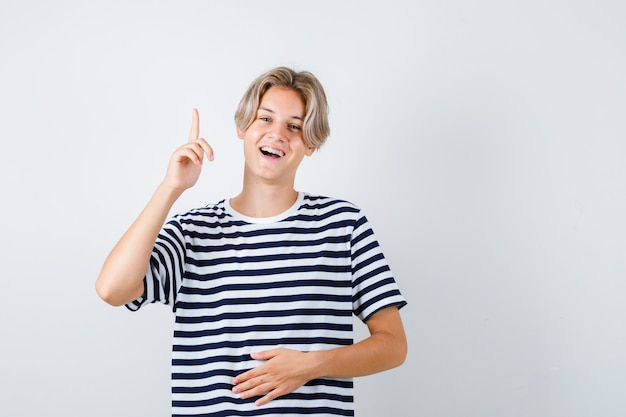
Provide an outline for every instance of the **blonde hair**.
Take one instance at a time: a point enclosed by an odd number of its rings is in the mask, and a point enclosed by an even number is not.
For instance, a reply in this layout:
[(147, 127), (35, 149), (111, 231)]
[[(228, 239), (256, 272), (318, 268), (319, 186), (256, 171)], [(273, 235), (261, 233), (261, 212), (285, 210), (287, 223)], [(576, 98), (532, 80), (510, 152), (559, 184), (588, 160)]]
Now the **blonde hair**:
[(305, 103), (305, 114), (303, 126), (303, 136), (306, 146), (320, 148), (330, 133), (330, 129), (328, 121), (328, 106), (324, 90), (318, 79), (311, 73), (307, 71), (297, 72), (287, 67), (277, 67), (257, 77), (248, 88), (240, 102), (234, 116), (236, 126), (242, 131), (246, 131), (255, 120), (259, 105), (264, 94), (272, 87), (277, 86), (287, 88), (299, 93)]

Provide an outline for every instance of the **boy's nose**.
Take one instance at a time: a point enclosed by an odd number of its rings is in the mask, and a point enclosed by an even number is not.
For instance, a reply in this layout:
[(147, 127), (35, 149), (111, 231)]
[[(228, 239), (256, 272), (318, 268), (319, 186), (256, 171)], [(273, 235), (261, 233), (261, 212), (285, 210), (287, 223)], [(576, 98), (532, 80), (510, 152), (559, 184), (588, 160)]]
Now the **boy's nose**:
[(282, 141), (286, 140), (287, 133), (287, 129), (285, 126), (281, 126), (278, 124), (274, 124), (271, 128), (271, 133), (273, 137)]

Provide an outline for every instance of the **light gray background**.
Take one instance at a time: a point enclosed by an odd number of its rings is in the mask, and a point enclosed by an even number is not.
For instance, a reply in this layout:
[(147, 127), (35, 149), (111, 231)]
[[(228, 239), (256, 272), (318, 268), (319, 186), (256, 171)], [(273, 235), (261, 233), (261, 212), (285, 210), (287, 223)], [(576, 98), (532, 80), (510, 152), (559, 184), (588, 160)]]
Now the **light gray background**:
[(313, 71), (326, 87), (331, 108), (332, 135), (326, 147), (303, 163), (297, 188), (348, 199), (365, 209), (410, 305), (402, 310), (411, 349), (404, 367), (356, 381), (357, 415), (361, 417), (397, 416), (460, 417), (508, 416), (549, 417), (623, 416), (626, 411), (626, 264), (625, 260), (626, 156), (626, 8), (622, 1), (321, 1), (37, 2), (1, 0), (0, 5), (0, 89), (1, 291), (0, 416), (167, 416), (169, 411), (169, 365), (172, 318), (167, 308), (154, 306), (135, 314), (103, 304), (94, 293), (94, 281), (109, 250), (141, 209), (164, 174), (170, 152), (186, 139), (193, 106), (200, 109), (202, 134), (215, 147), (216, 161), (205, 169), (199, 183), (178, 202), (177, 211), (234, 195), (240, 190), (242, 158), (232, 119), (236, 104), (253, 77), (277, 64)]

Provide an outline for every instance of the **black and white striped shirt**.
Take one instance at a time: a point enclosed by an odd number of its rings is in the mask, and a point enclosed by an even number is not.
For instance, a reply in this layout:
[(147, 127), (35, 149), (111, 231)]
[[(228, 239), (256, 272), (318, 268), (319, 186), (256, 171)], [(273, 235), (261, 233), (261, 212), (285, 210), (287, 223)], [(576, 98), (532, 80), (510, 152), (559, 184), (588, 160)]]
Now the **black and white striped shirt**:
[(160, 302), (171, 306), (176, 316), (172, 362), (172, 415), (177, 416), (266, 416), (303, 415), (320, 417), (353, 415), (352, 379), (326, 378), (313, 380), (295, 391), (260, 407), (254, 405), (255, 398), (243, 400), (232, 393), (232, 378), (261, 363), (250, 358), (250, 353), (280, 347), (304, 351), (324, 350), (352, 344), (352, 314), (365, 321), (378, 310), (391, 306), (401, 307), (406, 304), (366, 218), (357, 207), (345, 201), (299, 193), (296, 203), (283, 214), (270, 218), (249, 218), (234, 211), (226, 200), (176, 216), (164, 226), (156, 242), (146, 276), (144, 296), (126, 306), (134, 311), (147, 303)]

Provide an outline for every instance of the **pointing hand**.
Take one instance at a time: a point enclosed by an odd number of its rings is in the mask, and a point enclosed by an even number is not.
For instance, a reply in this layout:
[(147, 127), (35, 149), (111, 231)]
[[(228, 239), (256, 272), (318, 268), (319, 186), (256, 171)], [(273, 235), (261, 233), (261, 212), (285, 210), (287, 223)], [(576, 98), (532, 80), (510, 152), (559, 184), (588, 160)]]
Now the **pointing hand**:
[(199, 177), (203, 161), (205, 155), (210, 162), (214, 159), (213, 150), (204, 138), (199, 137), (199, 117), (198, 110), (194, 108), (192, 112), (192, 123), (189, 135), (188, 142), (177, 149), (171, 156), (164, 183), (174, 189), (182, 191), (193, 186)]

